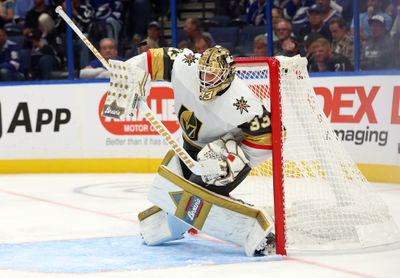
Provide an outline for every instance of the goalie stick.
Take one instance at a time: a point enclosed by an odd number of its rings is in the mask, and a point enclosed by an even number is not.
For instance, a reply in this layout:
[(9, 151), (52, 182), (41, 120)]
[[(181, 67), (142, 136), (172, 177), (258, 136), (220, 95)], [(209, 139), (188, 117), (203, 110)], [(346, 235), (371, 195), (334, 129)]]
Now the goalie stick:
[[(163, 124), (156, 116), (153, 111), (149, 108), (146, 102), (139, 97), (138, 106), (137, 106), (139, 110), (163, 138), (187, 167), (196, 175), (205, 175), (216, 174), (208, 164), (207, 167), (201, 167), (199, 163), (190, 156), (185, 150), (174, 138), (174, 137)], [(110, 70), (110, 65), (105, 59), (79, 29), (67, 14), (63, 10), (61, 6), (57, 6), (55, 10), (72, 29), (93, 53), (99, 60), (107, 70)]]

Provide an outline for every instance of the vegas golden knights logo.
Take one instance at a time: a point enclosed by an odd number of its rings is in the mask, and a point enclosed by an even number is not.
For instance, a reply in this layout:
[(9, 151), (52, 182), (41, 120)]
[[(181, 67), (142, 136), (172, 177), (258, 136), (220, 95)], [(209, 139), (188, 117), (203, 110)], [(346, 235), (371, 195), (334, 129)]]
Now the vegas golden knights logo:
[(180, 125), (182, 129), (186, 135), (190, 140), (197, 141), (198, 137), (202, 124), (195, 115), (194, 112), (190, 111), (183, 105), (181, 105), (178, 115)]

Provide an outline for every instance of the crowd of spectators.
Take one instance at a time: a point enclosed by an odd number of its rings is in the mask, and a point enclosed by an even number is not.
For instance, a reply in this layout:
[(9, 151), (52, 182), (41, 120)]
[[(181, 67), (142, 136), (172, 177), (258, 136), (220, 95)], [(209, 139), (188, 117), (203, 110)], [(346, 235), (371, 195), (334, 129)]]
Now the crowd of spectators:
[[(273, 55), (293, 56), (297, 55), (306, 56), (309, 61), (310, 72), (333, 71), (349, 71), (354, 69), (354, 41), (353, 0), (272, 0)], [(66, 23), (54, 12), (56, 6), (61, 5), (66, 11), (66, 0), (0, 0), (0, 81), (41, 80), (55, 79), (65, 76), (67, 65)], [(151, 48), (163, 47), (171, 45), (164, 37), (164, 18), (169, 16), (169, 0), (72, 0), (72, 19), (78, 27), (89, 39), (106, 59), (115, 59), (126, 60)], [(400, 0), (368, 0), (360, 2), (360, 61), (359, 65), (361, 70), (389, 69), (400, 69)], [(214, 15), (228, 17), (231, 22), (225, 26), (266, 26), (266, 0), (215, 0)], [(184, 22), (184, 39), (177, 42), (179, 48), (186, 47), (200, 53), (220, 40), (203, 24), (206, 20), (197, 18), (178, 18)], [(81, 41), (74, 35), (74, 52), (76, 75), (82, 78), (107, 78), (107, 73)], [(264, 30), (252, 37), (254, 49), (249, 53), (237, 52), (233, 43), (230, 49), (234, 55), (267, 56), (267, 35)], [(178, 8), (188, 2), (203, 2), (200, 0), (177, 0)]]

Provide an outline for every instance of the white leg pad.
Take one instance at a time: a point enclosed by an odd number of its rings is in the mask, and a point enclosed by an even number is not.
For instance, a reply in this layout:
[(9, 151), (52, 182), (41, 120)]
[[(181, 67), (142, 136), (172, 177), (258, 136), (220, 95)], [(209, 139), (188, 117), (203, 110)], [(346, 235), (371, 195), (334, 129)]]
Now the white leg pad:
[(243, 248), (248, 256), (253, 256), (257, 247), (273, 229), (273, 222), (271, 218), (259, 210), (226, 197), (216, 194), (188, 181), (178, 174), (175, 174), (181, 172), (178, 158), (171, 151), (166, 157), (161, 165), (153, 183), (148, 197), (150, 201), (160, 208), (181, 221), (207, 234), (216, 238), (239, 246)]
[(169, 241), (183, 238), (184, 233), (192, 227), (179, 220), (175, 217), (170, 215), (156, 206), (153, 206), (139, 214), (140, 231), (145, 243), (148, 245), (157, 245)]

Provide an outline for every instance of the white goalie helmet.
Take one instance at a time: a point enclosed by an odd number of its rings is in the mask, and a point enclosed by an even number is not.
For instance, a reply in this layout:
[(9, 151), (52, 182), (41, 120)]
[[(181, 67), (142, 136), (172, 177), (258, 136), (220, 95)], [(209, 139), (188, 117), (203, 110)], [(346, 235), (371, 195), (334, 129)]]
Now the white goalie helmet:
[(226, 88), (230, 85), (234, 78), (235, 72), (234, 60), (230, 53), (227, 49), (217, 45), (217, 46), (207, 49), (202, 55), (199, 60), (198, 66), (200, 83), (200, 100), (205, 101), (209, 101), (213, 99), (217, 94), (219, 92)]

